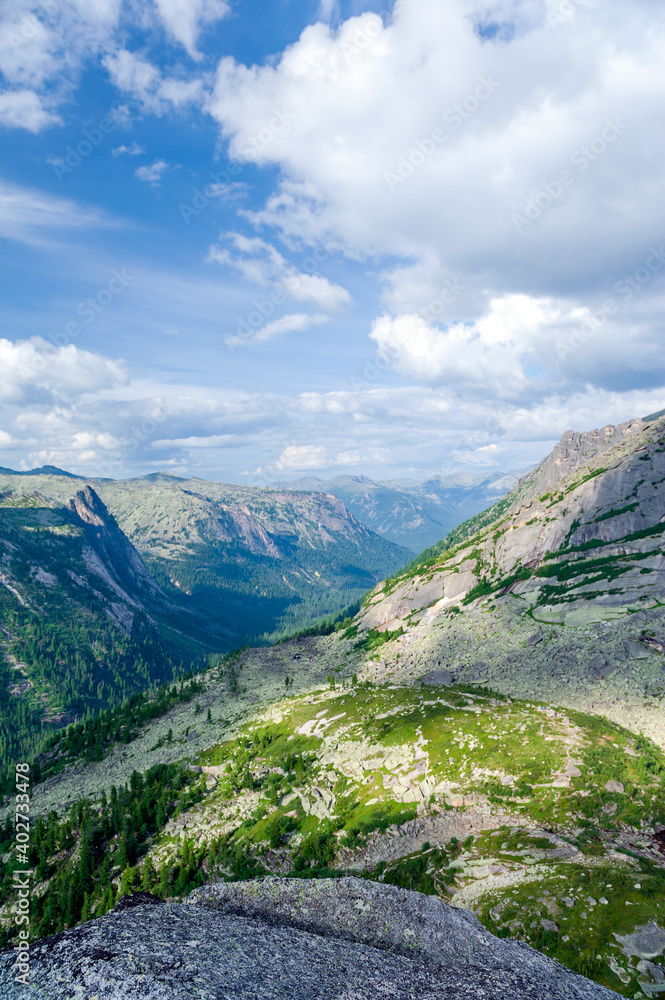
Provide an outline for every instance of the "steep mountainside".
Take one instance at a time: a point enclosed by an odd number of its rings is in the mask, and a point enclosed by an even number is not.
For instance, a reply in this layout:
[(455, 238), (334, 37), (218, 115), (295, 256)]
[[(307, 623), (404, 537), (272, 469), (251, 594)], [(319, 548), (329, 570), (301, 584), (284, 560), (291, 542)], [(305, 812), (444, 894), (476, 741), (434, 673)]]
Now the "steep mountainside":
[(424, 482), (412, 484), (395, 481), (374, 482), (366, 477), (342, 475), (329, 480), (307, 477), (291, 482), (274, 483), (278, 488), (328, 493), (339, 498), (360, 522), (388, 540), (411, 549), (414, 554), (435, 543), (460, 523), (489, 507), (504, 496), (516, 483), (515, 475), (494, 472), (488, 475), (474, 474), (461, 474), (453, 476), (436, 476)]
[(604, 608), (608, 618), (662, 602), (665, 595), (665, 557), (662, 550), (665, 527), (665, 417), (649, 423), (638, 420), (586, 434), (567, 433), (551, 455), (532, 473), (520, 480), (513, 491), (491, 510), (463, 526), (375, 591), (362, 618), (366, 627), (386, 627), (388, 622), (405, 621), (426, 610), (428, 617), (482, 598), (513, 594), (528, 604), (539, 621), (560, 623)]
[(151, 577), (141, 557), (121, 531), (95, 492), (86, 486), (64, 506), (51, 505), (36, 497), (0, 495), (0, 715), (3, 731), (0, 741), (0, 764), (22, 757), (45, 722), (57, 722), (116, 703), (132, 692), (172, 678), (179, 672), (179, 662), (206, 651), (206, 646), (192, 639), (197, 634), (215, 640), (208, 625), (166, 597)]
[[(357, 601), (377, 581), (404, 564), (411, 554), (374, 534), (353, 518), (338, 499), (325, 495), (248, 488), (156, 474), (131, 481), (95, 480), (91, 484), (142, 557), (159, 586), (181, 607), (218, 624), (224, 649), (296, 630), (320, 616), (335, 614)], [(72, 493), (72, 479), (59, 475), (16, 476), (0, 474), (0, 489), (13, 498), (40, 496), (51, 502), (67, 503)]]

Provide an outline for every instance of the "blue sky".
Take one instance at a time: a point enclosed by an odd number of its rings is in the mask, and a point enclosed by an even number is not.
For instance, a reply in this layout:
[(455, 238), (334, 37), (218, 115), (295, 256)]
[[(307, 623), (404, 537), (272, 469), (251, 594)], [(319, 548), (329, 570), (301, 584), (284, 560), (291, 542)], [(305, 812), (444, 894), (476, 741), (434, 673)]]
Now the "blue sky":
[(309, 473), (419, 478), (458, 469), (519, 468), (543, 456), (563, 431), (618, 422), (665, 406), (663, 347), (663, 57), (665, 32), (662, 13), (648, 2), (595, 4), (594, 0), (513, 0), (483, 5), (460, 0), (402, 0), (400, 4), (167, 0), (138, 5), (124, 0), (0, 1), (0, 251), (3, 307), (0, 334), (0, 465), (27, 469), (45, 462), (90, 475), (128, 476), (163, 469), (182, 475), (258, 483)]

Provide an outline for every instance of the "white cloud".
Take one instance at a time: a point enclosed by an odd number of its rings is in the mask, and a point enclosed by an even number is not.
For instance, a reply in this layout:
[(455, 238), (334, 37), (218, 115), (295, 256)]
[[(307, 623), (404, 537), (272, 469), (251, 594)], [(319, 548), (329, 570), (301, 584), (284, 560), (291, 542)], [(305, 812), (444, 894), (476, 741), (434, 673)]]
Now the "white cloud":
[(0, 351), (0, 423), (13, 438), (12, 452), (33, 465), (48, 463), (86, 474), (120, 477), (156, 468), (175, 468), (181, 473), (234, 482), (245, 480), (243, 470), (256, 467), (256, 454), (262, 454), (262, 467), (250, 481), (256, 485), (267, 484), (271, 476), (311, 469), (358, 468), (375, 478), (403, 477), (420, 479), (461, 466), (467, 469), (522, 467), (543, 457), (567, 428), (586, 429), (655, 411), (665, 404), (662, 390), (616, 393), (585, 388), (566, 398), (548, 393), (524, 406), (477, 396), (472, 407), (463, 405), (463, 396), (452, 386), (429, 388), (415, 385), (398, 388), (376, 383), (365, 388), (280, 395), (257, 391), (252, 393), (133, 380), (120, 363), (94, 355), (59, 354), (43, 343), (34, 346), (38, 353), (46, 352), (47, 365), (29, 381), (16, 377), (17, 359), (30, 363), (33, 355), (22, 346), (4, 343)]
[(481, 466), (497, 466), (500, 453), (500, 449), (498, 444), (494, 444), (483, 446), (472, 451), (465, 451), (453, 450), (452, 456), (455, 461), (464, 464), (472, 465), (476, 467)]
[[(321, 22), (311, 26), (273, 62), (247, 67), (227, 57), (219, 62), (216, 87), (208, 106), (236, 159), (279, 169), (279, 178), (262, 211), (247, 216), (255, 225), (272, 226), (286, 239), (308, 243), (333, 237), (358, 256), (376, 254), (391, 260), (385, 301), (397, 326), (389, 336), (404, 340), (403, 316), (425, 314), (451, 282), (463, 290), (446, 296), (441, 314), (456, 336), (468, 365), (443, 350), (445, 335), (415, 325), (411, 336), (434, 353), (434, 365), (472, 378), (469, 338), (459, 325), (486, 317), (489, 303), (520, 295), (536, 301), (551, 300), (562, 314), (585, 308), (593, 310), (624, 272), (634, 270), (665, 229), (665, 133), (653, 131), (665, 98), (665, 16), (645, 0), (629, 5), (610, 0), (600, 8), (578, 3), (568, 21), (550, 30), (542, 5), (501, 5), (491, 15), (514, 24), (515, 31), (492, 40), (480, 37), (468, 0), (405, 0), (385, 22), (371, 12), (347, 19), (337, 30)], [(479, 368), (495, 360), (510, 380), (529, 364), (515, 363), (513, 346), (482, 348)], [(637, 355), (644, 366), (660, 327), (653, 327)], [(424, 357), (411, 350), (410, 371), (427, 373)], [(656, 295), (656, 281), (641, 293), (645, 303)], [(556, 375), (543, 389), (557, 389)]]
[(156, 0), (148, 7), (125, 0), (3, 0), (0, 4), (0, 72), (12, 89), (3, 94), (0, 120), (5, 126), (25, 128), (37, 132), (47, 125), (61, 123), (54, 109), (69, 99), (87, 64), (101, 61), (107, 68), (115, 85), (141, 103), (145, 111), (160, 115), (175, 108), (180, 109), (203, 100), (203, 81), (195, 77), (169, 77), (142, 57), (119, 46), (118, 28), (121, 18), (124, 38), (136, 27), (152, 42), (158, 25), (163, 26), (172, 40), (183, 46), (195, 62), (201, 58), (196, 46), (201, 30), (229, 14), (230, 4), (224, 0)]
[(145, 150), (135, 140), (128, 146), (124, 144), (111, 150), (113, 159), (123, 155), (135, 156), (144, 154)]
[(73, 345), (57, 348), (40, 337), (34, 337), (29, 340), (13, 342), (0, 338), (0, 403), (20, 403), (24, 401), (71, 402), (83, 393), (97, 391), (119, 385), (126, 381), (127, 374), (123, 363), (80, 349)]
[(326, 456), (326, 449), (322, 446), (315, 446), (311, 445), (297, 446), (291, 445), (284, 449), (279, 458), (269, 470), (271, 473), (299, 471), (303, 470), (324, 468), (330, 465), (330, 461)]
[(88, 208), (68, 199), (55, 198), (42, 192), (12, 184), (0, 180), (0, 232), (11, 239), (31, 244), (42, 244), (54, 241), (56, 232), (60, 236), (63, 231), (110, 225), (110, 221), (98, 211)]
[(163, 160), (159, 159), (154, 161), (151, 165), (145, 165), (138, 168), (135, 172), (135, 176), (140, 180), (149, 183), (153, 186), (157, 186), (161, 181), (163, 173), (169, 169), (168, 163)]
[(6, 125), (38, 131), (47, 125), (61, 123), (53, 109), (69, 98), (86, 62), (113, 44), (113, 34), (120, 14), (121, 0), (74, 0), (64, 3), (59, 0), (6, 0), (0, 7), (0, 69), (6, 81), (15, 89), (4, 95), (6, 105), (4, 121)]
[(57, 63), (55, 39), (41, 20), (26, 5), (22, 11), (17, 3), (15, 10), (0, 20), (0, 69), (7, 80), (15, 85), (40, 86), (48, 76), (52, 74)]
[(197, 59), (202, 58), (196, 48), (198, 37), (204, 25), (213, 23), (225, 17), (230, 11), (230, 5), (224, 0), (154, 0), (159, 15), (165, 27), (172, 38), (182, 44), (192, 58)]
[(351, 302), (351, 296), (346, 289), (331, 282), (321, 275), (301, 272), (270, 244), (258, 237), (247, 237), (238, 233), (228, 233), (225, 238), (235, 247), (235, 254), (225, 246), (214, 245), (209, 249), (208, 260), (236, 268), (247, 280), (261, 285), (272, 284), (287, 296), (301, 302), (311, 302), (331, 312)]
[(17, 90), (0, 92), (0, 125), (12, 128), (21, 128), (36, 134), (51, 125), (62, 124), (62, 119), (56, 114), (44, 108), (42, 101), (38, 94), (31, 90)]
[(522, 295), (510, 295), (491, 301), (487, 314), (473, 323), (456, 323), (442, 329), (417, 315), (383, 316), (374, 322), (370, 336), (377, 344), (380, 357), (391, 362), (398, 371), (428, 383), (472, 386), (484, 395), (512, 398), (519, 396), (532, 381), (528, 372), (529, 363), (542, 352), (543, 341), (554, 326), (570, 319), (550, 300), (538, 300)]
[(165, 78), (157, 67), (137, 54), (124, 49), (120, 49), (105, 56), (102, 61), (116, 87), (139, 102), (145, 111), (159, 115), (184, 107), (188, 104), (201, 102), (203, 93), (201, 81), (197, 79), (183, 80), (172, 78)]
[(225, 341), (226, 345), (233, 347), (265, 342), (292, 332), (302, 332), (314, 325), (319, 325), (329, 321), (329, 317), (322, 314), (301, 314), (288, 314), (255, 330), (251, 329), (247, 336), (235, 335), (227, 337)]

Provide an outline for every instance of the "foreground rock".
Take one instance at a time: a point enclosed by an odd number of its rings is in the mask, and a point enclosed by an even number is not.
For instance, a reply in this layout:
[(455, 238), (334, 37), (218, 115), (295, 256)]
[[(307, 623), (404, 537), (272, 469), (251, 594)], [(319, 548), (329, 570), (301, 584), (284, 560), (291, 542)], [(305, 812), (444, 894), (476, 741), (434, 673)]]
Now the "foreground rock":
[(123, 898), (110, 914), (32, 946), (30, 986), (14, 985), (10, 952), (0, 956), (0, 998), (115, 1000), (134, 997), (144, 1000), (235, 1000), (268, 1000), (283, 996), (295, 1000), (354, 1000), (384, 996), (401, 1000), (462, 1000), (483, 997), (489, 1000), (610, 1000), (618, 995), (574, 974), (522, 944), (498, 939), (485, 931), (475, 917), (434, 898), (358, 879), (303, 881), (273, 878), (251, 883), (218, 884), (195, 891), (184, 903), (163, 903), (146, 893)]

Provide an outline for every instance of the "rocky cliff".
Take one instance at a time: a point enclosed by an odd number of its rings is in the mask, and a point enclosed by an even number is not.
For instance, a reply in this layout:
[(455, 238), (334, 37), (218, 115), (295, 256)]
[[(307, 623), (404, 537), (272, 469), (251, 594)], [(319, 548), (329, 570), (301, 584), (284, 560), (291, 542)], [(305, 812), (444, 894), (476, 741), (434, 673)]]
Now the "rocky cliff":
[(158, 588), (138, 552), (120, 529), (95, 491), (87, 486), (69, 501), (66, 508), (73, 516), (74, 522), (82, 527), (88, 546), (88, 567), (106, 580), (111, 579), (128, 604), (136, 606), (138, 601), (129, 595), (134, 590), (145, 591), (154, 596), (158, 592)]

